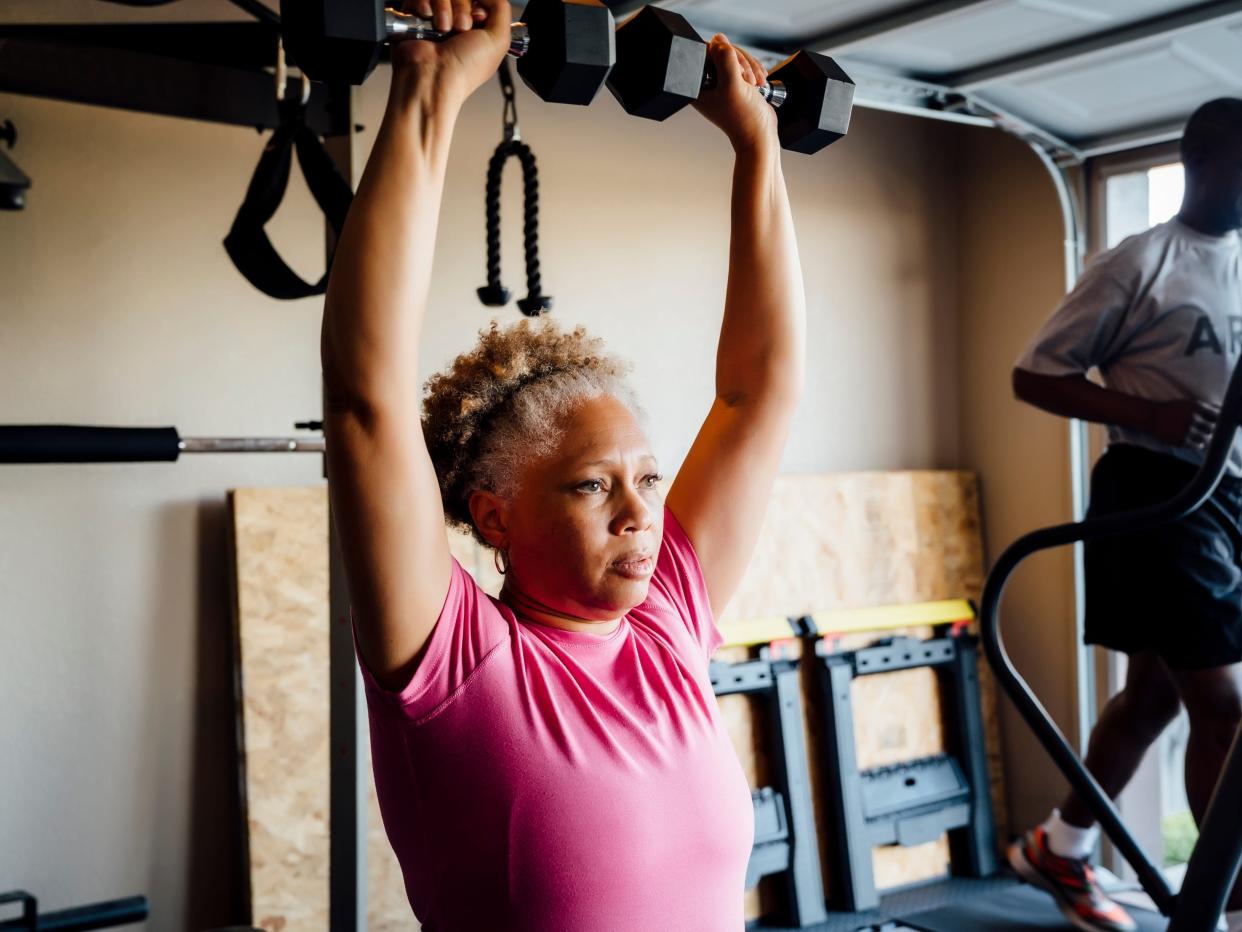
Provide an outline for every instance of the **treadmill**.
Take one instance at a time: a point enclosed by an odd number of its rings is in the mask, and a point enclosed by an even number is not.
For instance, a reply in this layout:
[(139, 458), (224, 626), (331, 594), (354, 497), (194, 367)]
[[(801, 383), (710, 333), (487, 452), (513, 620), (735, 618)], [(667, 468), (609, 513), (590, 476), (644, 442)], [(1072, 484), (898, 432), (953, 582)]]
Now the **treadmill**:
[[(1001, 636), (999, 610), (1006, 582), (1020, 563), (1033, 553), (1059, 546), (1154, 528), (1183, 518), (1204, 506), (1223, 477), (1235, 435), (1242, 422), (1242, 368), (1239, 364), (1232, 373), (1215, 430), (1204, 461), (1189, 485), (1170, 501), (1139, 510), (1037, 530), (1020, 538), (1003, 552), (985, 581), (980, 614), (980, 638), (995, 678), (1062, 773), (1095, 814), (1102, 829), (1135, 872), (1140, 886), (1155, 906), (1155, 911), (1124, 904), (1141, 931), (1208, 932), (1215, 929), (1242, 863), (1242, 742), (1237, 735), (1209, 805), (1179, 893), (1174, 893), (1160, 870), (1154, 865), (1122, 821), (1119, 814), (1010, 660)], [(1027, 885), (1008, 872), (987, 878), (951, 878), (883, 895), (879, 909), (868, 913), (834, 913), (827, 922), (802, 928), (819, 932), (899, 932), (1011, 932), (1073, 928), (1047, 893)]]

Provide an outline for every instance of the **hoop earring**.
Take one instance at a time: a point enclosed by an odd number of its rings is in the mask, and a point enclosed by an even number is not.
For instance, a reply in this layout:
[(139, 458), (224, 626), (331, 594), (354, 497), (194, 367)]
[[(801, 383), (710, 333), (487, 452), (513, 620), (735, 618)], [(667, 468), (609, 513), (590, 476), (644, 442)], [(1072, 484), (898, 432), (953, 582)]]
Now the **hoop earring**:
[(507, 573), (508, 566), (507, 563), (507, 554), (498, 548), (493, 551), (494, 565), (498, 573), (503, 576)]

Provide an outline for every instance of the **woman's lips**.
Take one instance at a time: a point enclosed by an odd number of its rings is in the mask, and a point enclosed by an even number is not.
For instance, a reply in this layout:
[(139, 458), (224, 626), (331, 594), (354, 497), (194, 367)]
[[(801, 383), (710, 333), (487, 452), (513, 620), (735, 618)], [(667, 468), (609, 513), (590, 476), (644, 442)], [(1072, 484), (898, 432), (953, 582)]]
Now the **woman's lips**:
[(650, 554), (635, 553), (626, 555), (611, 564), (612, 569), (622, 576), (631, 579), (641, 579), (651, 576), (654, 570), (654, 562)]

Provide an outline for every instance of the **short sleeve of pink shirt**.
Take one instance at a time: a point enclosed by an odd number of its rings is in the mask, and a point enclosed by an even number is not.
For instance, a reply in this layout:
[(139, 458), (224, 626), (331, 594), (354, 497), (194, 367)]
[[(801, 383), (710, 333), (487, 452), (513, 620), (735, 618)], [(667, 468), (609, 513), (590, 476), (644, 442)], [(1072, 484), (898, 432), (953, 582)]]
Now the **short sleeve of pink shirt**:
[(694, 547), (676, 518), (665, 508), (664, 537), (647, 598), (608, 635), (564, 631), (517, 617), (508, 606), (486, 595), (455, 559), (446, 600), (419, 667), (400, 692), (384, 691), (362, 666), (369, 707), (373, 766), (386, 832), (401, 865), (411, 906), (427, 932), (476, 929), (567, 930), (586, 932), (658, 928), (742, 930), (745, 868), (753, 841), (753, 810), (745, 778), (721, 721), (706, 663), (721, 642)]

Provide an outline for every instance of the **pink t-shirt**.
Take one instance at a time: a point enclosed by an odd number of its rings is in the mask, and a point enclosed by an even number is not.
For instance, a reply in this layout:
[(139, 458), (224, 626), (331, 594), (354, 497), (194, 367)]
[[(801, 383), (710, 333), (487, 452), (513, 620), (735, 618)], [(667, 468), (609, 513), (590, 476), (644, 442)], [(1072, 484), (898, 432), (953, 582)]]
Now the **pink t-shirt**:
[(386, 831), (402, 867), (411, 907), (427, 932), (526, 930), (533, 932), (618, 932), (660, 929), (712, 932), (743, 929), (744, 876), (754, 834), (752, 802), (744, 774), (726, 733), (707, 675), (708, 656), (721, 644), (696, 555), (685, 532), (666, 508), (664, 539), (647, 598), (609, 636), (565, 631), (516, 617), (511, 608), (487, 596), (455, 560), (446, 601), (419, 668), (400, 694), (380, 688), (364, 667), (375, 777)]

